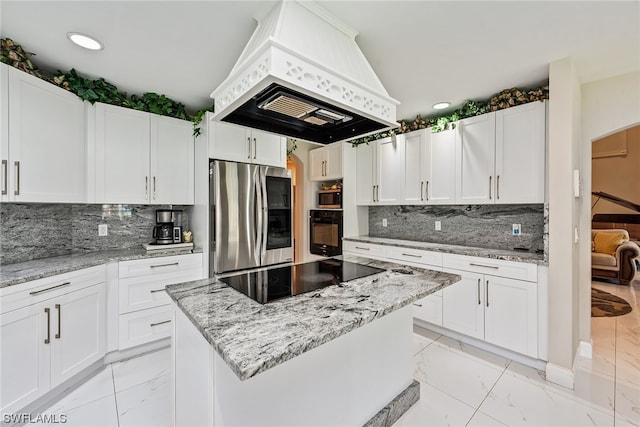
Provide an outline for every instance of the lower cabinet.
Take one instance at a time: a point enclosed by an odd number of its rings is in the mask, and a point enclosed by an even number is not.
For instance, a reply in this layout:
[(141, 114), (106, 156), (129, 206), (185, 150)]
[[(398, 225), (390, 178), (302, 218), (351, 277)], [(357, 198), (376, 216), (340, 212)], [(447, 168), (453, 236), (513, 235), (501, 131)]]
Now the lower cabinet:
[[(17, 411), (102, 358), (105, 354), (106, 332), (104, 267), (97, 267), (89, 270), (102, 271), (102, 282), (96, 283), (88, 282), (83, 274), (86, 270), (62, 276), (57, 276), (20, 285), (20, 291), (5, 295), (8, 303), (3, 305), (0, 317), (0, 370), (3, 374), (0, 389), (0, 412), (7, 413)], [(22, 307), (15, 308), (20, 300), (24, 303)], [(93, 280), (97, 275), (89, 275)]]
[(443, 291), (438, 291), (430, 295), (417, 301), (413, 305), (413, 314), (414, 318), (436, 325), (442, 326), (443, 322), (443, 310), (442, 297)]
[(449, 273), (457, 274), (463, 277), (461, 281), (443, 289), (442, 306), (443, 304), (443, 313), (442, 326), (469, 336), (480, 339), (484, 339), (484, 316), (483, 293), (483, 275), (481, 274), (450, 269), (443, 270)]

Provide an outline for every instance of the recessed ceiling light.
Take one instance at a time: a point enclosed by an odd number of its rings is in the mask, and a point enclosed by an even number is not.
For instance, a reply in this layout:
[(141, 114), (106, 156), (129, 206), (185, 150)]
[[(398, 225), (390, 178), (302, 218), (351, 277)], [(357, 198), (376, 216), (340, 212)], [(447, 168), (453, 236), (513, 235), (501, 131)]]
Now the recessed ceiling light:
[(438, 110), (447, 108), (452, 104), (449, 102), (440, 102), (433, 105), (432, 108)]
[(84, 48), (91, 50), (101, 50), (104, 48), (103, 44), (99, 41), (85, 34), (74, 32), (67, 33), (67, 38), (77, 45)]

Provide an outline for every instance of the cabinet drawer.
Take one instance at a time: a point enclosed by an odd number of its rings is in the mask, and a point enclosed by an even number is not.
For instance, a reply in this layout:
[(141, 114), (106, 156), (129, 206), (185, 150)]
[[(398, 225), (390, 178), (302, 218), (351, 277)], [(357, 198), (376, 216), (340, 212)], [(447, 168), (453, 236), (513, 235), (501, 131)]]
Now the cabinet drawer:
[(443, 267), (450, 268), (502, 277), (517, 279), (533, 282), (537, 282), (537, 268), (536, 264), (491, 259), (487, 258), (475, 257), (451, 254), (443, 254)]
[(413, 317), (426, 322), (442, 326), (442, 289), (432, 294), (413, 303)]
[(349, 241), (343, 241), (343, 252), (348, 252), (353, 255), (361, 255), (366, 257), (375, 258), (385, 258), (385, 247), (381, 245)]
[(171, 336), (172, 332), (173, 310), (171, 305), (164, 306), (121, 315), (119, 319), (119, 348), (120, 350), (154, 341)]
[(161, 306), (169, 303), (170, 299), (164, 290), (166, 285), (202, 279), (202, 268), (199, 266), (190, 269), (167, 272), (166, 273), (124, 278), (119, 280), (119, 308), (120, 314), (138, 310)]
[(161, 257), (146, 259), (127, 261), (123, 261), (119, 263), (119, 278), (136, 277), (150, 275), (163, 275), (169, 273), (179, 272), (202, 268), (202, 254), (188, 254), (181, 255)]
[(4, 313), (49, 299), (53, 298), (100, 283), (105, 282), (106, 278), (106, 270), (104, 265), (84, 269), (53, 276), (7, 287), (0, 289), (0, 312)]
[(414, 264), (431, 266), (442, 267), (443, 253), (422, 250), (402, 248), (400, 247), (387, 247), (387, 257), (395, 260), (404, 261)]

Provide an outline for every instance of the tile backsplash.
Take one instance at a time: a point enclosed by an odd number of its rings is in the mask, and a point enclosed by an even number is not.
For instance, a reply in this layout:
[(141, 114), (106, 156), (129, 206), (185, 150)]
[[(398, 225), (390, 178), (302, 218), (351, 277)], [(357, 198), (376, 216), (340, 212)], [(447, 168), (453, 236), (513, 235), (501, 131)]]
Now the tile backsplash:
[[(89, 251), (133, 248), (152, 241), (152, 229), (155, 224), (155, 210), (160, 209), (183, 209), (183, 229), (189, 229), (190, 206), (105, 205), (37, 204), (2, 203), (0, 207), (0, 265), (47, 257), (69, 254), (78, 251)], [(99, 224), (108, 224), (108, 236), (99, 237), (97, 231)]]
[[(497, 249), (510, 249), (522, 247), (535, 251), (544, 249), (544, 239), (545, 219), (543, 203), (531, 205), (458, 205), (436, 206), (369, 206), (369, 235), (375, 237), (391, 238), (409, 240)], [(522, 231), (520, 236), (512, 236), (512, 224), (520, 224)], [(435, 231), (435, 221), (441, 221), (441, 231)], [(383, 219), (387, 219), (387, 227), (382, 227)]]

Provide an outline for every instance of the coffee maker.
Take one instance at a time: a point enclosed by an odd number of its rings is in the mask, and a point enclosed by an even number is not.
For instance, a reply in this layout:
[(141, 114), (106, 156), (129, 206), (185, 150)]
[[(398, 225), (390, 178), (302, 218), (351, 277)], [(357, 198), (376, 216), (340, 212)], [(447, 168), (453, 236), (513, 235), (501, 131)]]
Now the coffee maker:
[(153, 238), (155, 239), (154, 244), (162, 245), (166, 244), (170, 244), (174, 243), (174, 235), (173, 210), (156, 210), (156, 225), (153, 229)]

